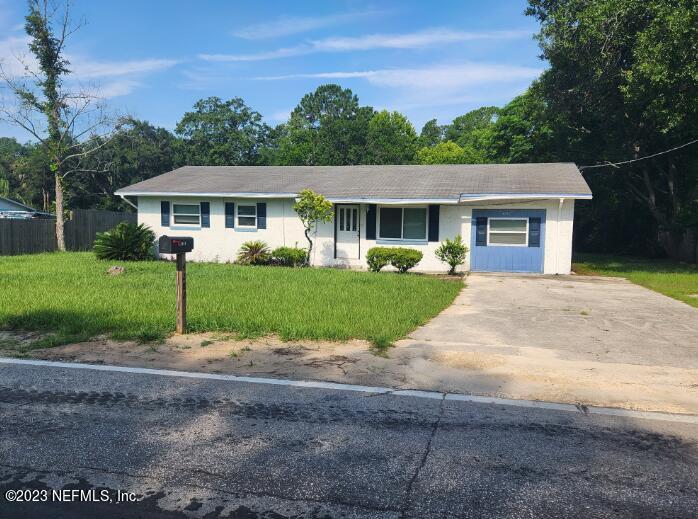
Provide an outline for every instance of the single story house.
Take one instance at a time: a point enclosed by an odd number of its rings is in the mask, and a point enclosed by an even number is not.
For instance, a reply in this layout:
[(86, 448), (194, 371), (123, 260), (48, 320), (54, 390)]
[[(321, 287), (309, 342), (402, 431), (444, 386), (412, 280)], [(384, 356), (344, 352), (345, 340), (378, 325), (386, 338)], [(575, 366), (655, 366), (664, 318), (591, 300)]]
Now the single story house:
[(158, 235), (192, 235), (196, 245), (188, 258), (200, 261), (234, 261), (242, 243), (251, 240), (264, 240), (272, 249), (281, 245), (306, 247), (302, 224), (292, 208), (298, 193), (306, 188), (323, 195), (335, 205), (333, 222), (317, 225), (311, 261), (313, 265), (366, 268), (365, 254), (373, 246), (403, 246), (419, 249), (425, 256), (414, 270), (432, 272), (448, 269), (433, 254), (441, 241), (460, 234), (470, 249), (464, 269), (469, 270), (568, 274), (571, 267), (572, 239), (575, 199), (591, 199), (591, 190), (573, 163), (534, 163), (528, 164), (444, 165), (280, 166), (186, 166), (121, 189), (115, 192), (138, 209), (138, 222), (148, 225)]
[(0, 219), (29, 219), (50, 217), (51, 215), (39, 211), (18, 201), (3, 197), (0, 196)]

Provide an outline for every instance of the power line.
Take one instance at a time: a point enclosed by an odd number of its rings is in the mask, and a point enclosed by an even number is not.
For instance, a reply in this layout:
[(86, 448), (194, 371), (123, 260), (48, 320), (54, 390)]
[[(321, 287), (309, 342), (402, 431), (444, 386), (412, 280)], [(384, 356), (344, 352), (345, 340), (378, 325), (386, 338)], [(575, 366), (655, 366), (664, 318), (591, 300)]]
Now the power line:
[(612, 166), (617, 168), (618, 166), (639, 161), (644, 160), (658, 156), (669, 153), (682, 148), (689, 146), (693, 144), (698, 143), (698, 139), (694, 139), (694, 140), (673, 148), (660, 152), (642, 157), (638, 158), (614, 163), (608, 162), (601, 164), (585, 166), (580, 166), (578, 169), (582, 170), (595, 168)]

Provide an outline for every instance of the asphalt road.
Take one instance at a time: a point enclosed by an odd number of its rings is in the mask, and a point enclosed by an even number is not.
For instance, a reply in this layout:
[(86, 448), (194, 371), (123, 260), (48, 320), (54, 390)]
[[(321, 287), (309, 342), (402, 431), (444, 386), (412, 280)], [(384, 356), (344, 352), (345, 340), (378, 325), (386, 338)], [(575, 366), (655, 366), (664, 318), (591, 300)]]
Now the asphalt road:
[[(0, 364), (0, 517), (192, 517), (274, 518), (293, 517), (673, 517), (695, 517), (698, 512), (698, 429), (696, 425), (434, 399), (139, 374)], [(3, 498), (7, 489), (104, 491), (113, 499), (117, 491), (137, 493), (138, 502), (75, 502), (9, 503)]]

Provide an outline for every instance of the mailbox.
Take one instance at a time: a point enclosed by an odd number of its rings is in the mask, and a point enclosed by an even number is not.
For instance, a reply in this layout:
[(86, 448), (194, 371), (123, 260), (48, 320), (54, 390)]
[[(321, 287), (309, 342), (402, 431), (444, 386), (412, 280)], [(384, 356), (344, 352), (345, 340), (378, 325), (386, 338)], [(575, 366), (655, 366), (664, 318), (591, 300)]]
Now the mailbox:
[(159, 252), (165, 254), (177, 254), (190, 252), (193, 250), (194, 242), (193, 237), (188, 237), (176, 236), (178, 237), (162, 235), (159, 239)]

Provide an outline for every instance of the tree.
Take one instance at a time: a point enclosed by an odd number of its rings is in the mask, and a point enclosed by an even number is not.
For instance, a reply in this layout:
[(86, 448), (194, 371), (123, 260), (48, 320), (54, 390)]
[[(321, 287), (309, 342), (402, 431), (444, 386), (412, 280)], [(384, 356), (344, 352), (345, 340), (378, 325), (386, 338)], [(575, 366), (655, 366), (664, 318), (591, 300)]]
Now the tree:
[(175, 158), (177, 139), (167, 129), (155, 127), (144, 121), (131, 119), (121, 132), (99, 149), (86, 162), (93, 165), (95, 170), (101, 164), (107, 164), (106, 173), (87, 173), (73, 178), (68, 184), (68, 195), (71, 206), (83, 208), (98, 208), (110, 210), (127, 210), (132, 209), (122, 199), (112, 194), (118, 189), (169, 171), (176, 167)]
[(17, 163), (26, 153), (26, 148), (13, 138), (4, 137), (0, 137), (0, 196), (7, 197), (11, 197), (15, 191), (18, 183), (15, 169)]
[(438, 125), (437, 119), (431, 119), (423, 126), (418, 139), (418, 146), (421, 148), (434, 146), (443, 141), (444, 128)]
[(277, 165), (346, 165), (363, 163), (365, 159), (367, 131), (369, 122), (374, 114), (372, 107), (360, 107), (357, 96), (348, 89), (342, 89), (339, 85), (329, 84), (318, 87), (314, 92), (305, 95), (293, 111), (288, 122), (278, 128), (278, 145), (272, 160)]
[(407, 118), (398, 112), (390, 112), (384, 110), (375, 114), (368, 124), (367, 147), (367, 162), (373, 164), (407, 164), (414, 162), (417, 146), (417, 138), (414, 128)]
[(109, 140), (105, 139), (95, 147), (84, 146), (81, 139), (100, 131), (111, 132), (115, 127), (106, 115), (103, 105), (97, 96), (87, 91), (71, 91), (64, 88), (64, 80), (70, 74), (69, 63), (64, 55), (67, 38), (80, 27), (71, 25), (69, 4), (65, 4), (62, 9), (47, 0), (29, 0), (29, 13), (26, 17), (25, 30), (30, 39), (29, 48), (38, 63), (21, 62), (26, 74), (20, 77), (14, 77), (0, 68), (0, 77), (17, 101), (11, 105), (1, 105), (0, 114), (3, 119), (26, 130), (44, 147), (49, 159), (49, 169), (53, 177), (55, 194), (57, 248), (65, 251), (64, 226), (64, 181), (70, 174), (85, 171), (84, 159)]
[(417, 159), (420, 164), (459, 164), (466, 163), (465, 150), (457, 144), (452, 141), (445, 141), (437, 144), (431, 147), (424, 147), (418, 150), (417, 155)]
[(265, 144), (270, 129), (262, 120), (262, 115), (247, 106), (239, 96), (225, 102), (216, 96), (196, 101), (193, 112), (186, 112), (177, 125), (175, 131), (183, 139), (179, 158), (179, 162), (191, 165), (249, 165), (257, 163), (260, 151)]
[(309, 189), (305, 189), (299, 193), (299, 197), (293, 207), (295, 211), (298, 215), (305, 229), (305, 235), (309, 245), (306, 258), (306, 264), (310, 265), (310, 261), (313, 244), (310, 234), (316, 229), (318, 222), (328, 222), (332, 220), (333, 216), (333, 205), (321, 195), (316, 193)]
[[(530, 0), (527, 13), (541, 21), (539, 43), (549, 66), (539, 81), (546, 108), (555, 117), (555, 130), (566, 136), (567, 146), (563, 153), (577, 163), (599, 164), (643, 157), (664, 151), (692, 140), (698, 135), (698, 62), (694, 43), (698, 40), (698, 4), (693, 0)], [(614, 199), (618, 211), (614, 220), (639, 207), (642, 213), (633, 213), (638, 223), (624, 239), (627, 244), (656, 240), (657, 230), (667, 231), (671, 237), (670, 249), (676, 250), (682, 241), (685, 225), (682, 214), (693, 212), (698, 196), (698, 156), (691, 147), (615, 168), (600, 168), (584, 172), (595, 194), (594, 211), (602, 204)], [(654, 225), (646, 226), (645, 215), (650, 216)]]
[(452, 123), (444, 127), (443, 136), (443, 140), (450, 140), (462, 146), (472, 145), (471, 136), (479, 130), (487, 129), (496, 121), (500, 108), (493, 106), (486, 106), (467, 112), (466, 114), (456, 117)]

